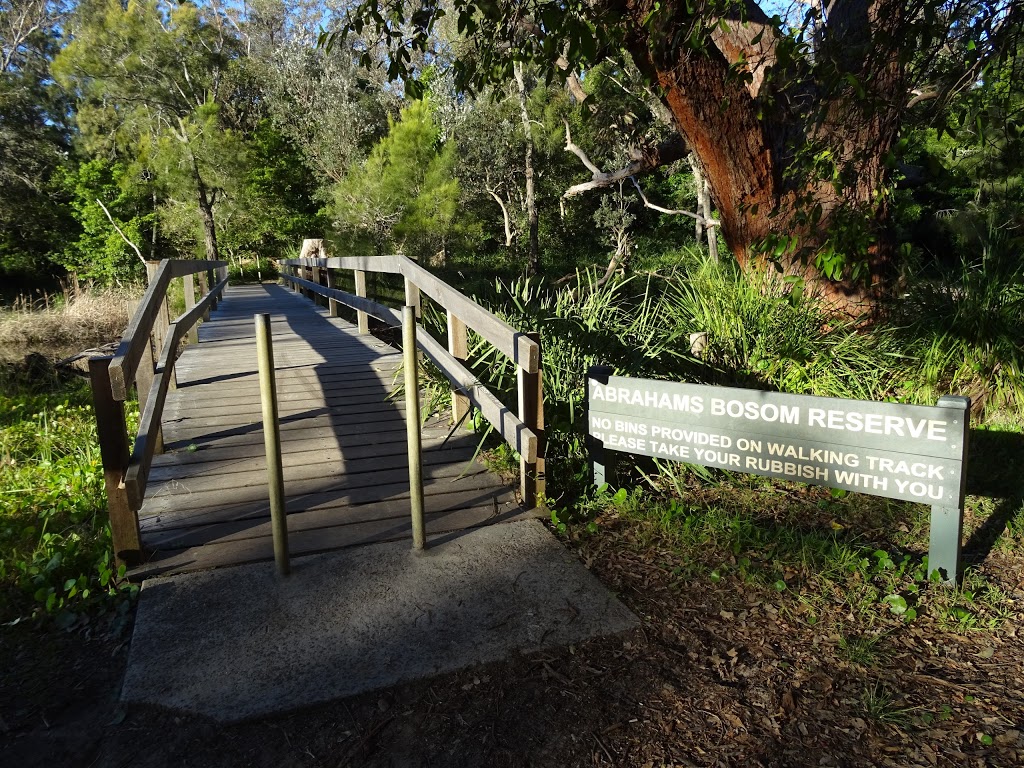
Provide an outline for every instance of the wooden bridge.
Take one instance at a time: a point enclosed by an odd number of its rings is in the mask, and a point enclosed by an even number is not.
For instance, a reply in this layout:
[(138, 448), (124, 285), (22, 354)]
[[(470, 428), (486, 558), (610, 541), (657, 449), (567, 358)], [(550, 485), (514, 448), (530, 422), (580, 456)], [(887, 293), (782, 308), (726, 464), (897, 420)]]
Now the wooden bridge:
[[(394, 394), (402, 353), (368, 331), (370, 316), (390, 327), (402, 323), (399, 312), (367, 296), (367, 274), (400, 275), (406, 303), (419, 307), (423, 293), (447, 313), (446, 345), (419, 329), (418, 347), (450, 381), (452, 408), (426, 417), (421, 432), (427, 535), (536, 516), (544, 482), (543, 425), (539, 344), (536, 337), (517, 331), (410, 260), (398, 256), (360, 259), (303, 258), (284, 264), (283, 284), (228, 286), (224, 263), (168, 260), (153, 265), (149, 287), (114, 357), (93, 359), (91, 371), (115, 552), (134, 578), (267, 560), (274, 558), (253, 316), (271, 314), (290, 549), (292, 556), (410, 537), (410, 488), (404, 404)], [(518, 412), (514, 412), (476, 380), (468, 364), (467, 328), (511, 358), (518, 368)], [(517, 485), (490, 472), (476, 456), (478, 437), (459, 425), (472, 405), (522, 457)], [(167, 310), (168, 289), (175, 279), (184, 285), (186, 312), (170, 322)], [(140, 423), (132, 441), (123, 406), (133, 389), (139, 393)], [(335, 288), (343, 275), (355, 286), (352, 293)], [(355, 324), (340, 317), (346, 306), (355, 312)]]

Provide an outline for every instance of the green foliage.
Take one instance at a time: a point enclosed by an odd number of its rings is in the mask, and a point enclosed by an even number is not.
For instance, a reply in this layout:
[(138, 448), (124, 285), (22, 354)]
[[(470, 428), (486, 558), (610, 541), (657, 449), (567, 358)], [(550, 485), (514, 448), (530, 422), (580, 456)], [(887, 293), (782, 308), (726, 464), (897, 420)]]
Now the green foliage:
[(1020, 330), (1024, 325), (1024, 267), (1018, 258), (1024, 238), (993, 221), (977, 258), (962, 261), (958, 269), (944, 270), (938, 279), (919, 278), (912, 281), (907, 294), (893, 308), (897, 334), (908, 354), (921, 360), (919, 365), (907, 371), (907, 386), (919, 398), (929, 400), (947, 392), (970, 395), (975, 412), (1006, 408), (1019, 413), (1024, 407), (1024, 348), (1021, 344)]
[(207, 257), (218, 258), (214, 209), (219, 199), (236, 194), (246, 167), (245, 143), (238, 128), (229, 124), (224, 109), (230, 64), (238, 54), (240, 42), (235, 36), (222, 34), (224, 20), (217, 9), (187, 4), (167, 6), (155, 0), (132, 0), (123, 6), (116, 0), (90, 0), (80, 5), (71, 25), (73, 36), (52, 63), (55, 80), (77, 98), (76, 120), (83, 148), (89, 153), (117, 156), (136, 173), (150, 177), (163, 199), (162, 223), (184, 251), (195, 241), (203, 244)]
[(0, 616), (5, 621), (30, 617), (49, 617), (66, 627), (88, 614), (107, 609), (131, 591), (124, 584), (124, 572), (114, 564), (103, 489), (103, 477), (88, 386), (80, 380), (32, 380), (14, 365), (0, 370)]
[(882, 397), (890, 390), (894, 366), (899, 362), (894, 343), (883, 327), (869, 337), (850, 325), (829, 318), (822, 305), (771, 274), (743, 273), (732, 263), (703, 260), (691, 261), (687, 272), (680, 271), (667, 281), (662, 309), (667, 336), (678, 348), (687, 345), (690, 333), (707, 333), (706, 346), (700, 353), (700, 381), (846, 398), (867, 399)]
[(374, 147), (365, 163), (351, 171), (334, 191), (336, 222), (344, 239), (353, 244), (366, 243), (379, 255), (391, 249), (402, 251), (411, 257), (429, 260), (438, 252), (445, 253), (452, 232), (459, 195), (458, 181), (453, 177), (454, 144), (442, 142), (429, 100), (421, 100), (402, 110), (399, 120), (389, 122), (389, 133)]
[(67, 108), (63, 94), (52, 82), (49, 75), (49, 61), (58, 48), (59, 3), (23, 3), (16, 0), (0, 0), (0, 191), (0, 275), (34, 275), (46, 277), (53, 271), (46, 257), (49, 252), (60, 247), (62, 236), (70, 227), (61, 196), (52, 178), (68, 149), (66, 128)]
[(142, 187), (124, 165), (97, 158), (82, 163), (74, 168), (64, 168), (58, 177), (61, 187), (70, 200), (70, 207), (80, 228), (78, 239), (68, 241), (63, 250), (53, 257), (66, 270), (77, 273), (79, 277), (105, 285), (124, 282), (141, 282), (146, 274), (140, 258), (110, 222), (99, 201), (103, 203), (126, 237), (134, 243), (146, 245), (146, 235), (153, 230), (155, 215)]

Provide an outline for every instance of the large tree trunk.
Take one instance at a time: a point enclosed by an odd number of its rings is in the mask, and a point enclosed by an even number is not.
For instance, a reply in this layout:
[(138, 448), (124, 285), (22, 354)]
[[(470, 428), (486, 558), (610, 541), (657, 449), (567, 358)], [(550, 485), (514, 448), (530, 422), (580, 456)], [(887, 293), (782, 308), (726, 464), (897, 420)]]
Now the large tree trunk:
[[(827, 37), (817, 52), (820, 61), (829, 56), (839, 74), (824, 82), (807, 71), (781, 72), (774, 70), (774, 37), (766, 16), (748, 0), (745, 23), (729, 18), (727, 30), (715, 29), (705, 49), (697, 52), (672, 42), (687, 39), (695, 21), (683, 0), (663, 0), (655, 23), (641, 24), (653, 7), (653, 0), (625, 1), (619, 9), (633, 20), (627, 42), (636, 64), (661, 87), (664, 99), (709, 182), (727, 244), (741, 265), (776, 257), (786, 273), (801, 275), (840, 309), (854, 313), (867, 308), (884, 283), (893, 249), (888, 228), (888, 207), (882, 190), (888, 179), (884, 158), (896, 141), (905, 86), (896, 57), (883, 58), (873, 53), (873, 35), (886, 34), (885, 14), (899, 15), (895, 0), (835, 0)], [(855, 215), (868, 224), (863, 237), (871, 271), (865, 280), (828, 280), (815, 267), (815, 261)], [(835, 164), (835, 173), (810, 172), (801, 163), (826, 151)], [(774, 256), (784, 237), (793, 246)]]
[(196, 167), (195, 176), (197, 187), (197, 199), (202, 225), (206, 258), (215, 261), (220, 259), (213, 208), (215, 200), (215, 193), (209, 191)]

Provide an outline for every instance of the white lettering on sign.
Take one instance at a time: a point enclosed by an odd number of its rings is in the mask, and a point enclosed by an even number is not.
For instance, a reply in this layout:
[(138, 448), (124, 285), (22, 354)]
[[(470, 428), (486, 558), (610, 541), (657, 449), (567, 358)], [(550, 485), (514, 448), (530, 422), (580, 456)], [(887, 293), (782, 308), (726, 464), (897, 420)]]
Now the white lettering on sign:
[(875, 476), (870, 474), (841, 471), (837, 470), (835, 474), (835, 479), (838, 484), (848, 485), (864, 489), (870, 491), (882, 491), (884, 492), (888, 490), (888, 478)]
[(605, 442), (606, 447), (618, 450), (629, 451), (646, 451), (646, 439), (632, 436), (624, 436), (613, 433), (606, 436)]
[(909, 475), (913, 477), (939, 480), (943, 480), (943, 467), (923, 462), (913, 462), (870, 456), (866, 456), (870, 469), (876, 469), (881, 472), (887, 472), (893, 474)]
[(852, 453), (822, 449), (808, 448), (804, 446), (794, 446), (790, 444), (771, 442), (767, 443), (769, 455), (777, 456), (824, 464), (835, 464), (853, 468), (859, 468), (859, 457)]
[(763, 421), (773, 423), (800, 424), (800, 409), (796, 406), (776, 405), (772, 403), (766, 403), (746, 402), (738, 400), (725, 400), (718, 398), (712, 398), (710, 404), (710, 411), (712, 415)]
[(916, 481), (912, 482), (906, 480), (894, 479), (894, 482), (899, 492), (912, 494), (911, 495), (936, 501), (942, 500), (944, 496), (944, 488), (941, 486), (935, 486)]
[(688, 460), (691, 458), (689, 446), (676, 443), (665, 443), (652, 440), (650, 443), (652, 452), (660, 456), (665, 456), (671, 458), (677, 458), (683, 460)]
[(590, 396), (591, 400), (662, 409), (691, 413), (698, 415), (704, 413), (704, 404), (702, 396), (662, 393), (635, 388), (610, 386), (592, 383)]
[(651, 436), (657, 438), (700, 445), (710, 445), (715, 447), (730, 448), (732, 443), (731, 438), (716, 434), (683, 428), (679, 428), (654, 423), (651, 427)]
[(634, 422), (629, 420), (615, 419), (614, 428), (616, 431), (639, 435), (647, 435), (647, 424)]
[(807, 426), (877, 435), (920, 438), (936, 441), (945, 442), (947, 422), (943, 420), (927, 419), (914, 419), (910, 417), (861, 413), (853, 411), (836, 410), (817, 408), (809, 408), (807, 412)]
[(694, 453), (697, 461), (703, 464), (720, 466), (725, 467), (739, 467), (741, 457), (737, 454), (720, 451), (707, 448), (695, 448)]
[(827, 483), (829, 479), (829, 469), (825, 467), (815, 467), (810, 465), (791, 462), (786, 462), (776, 459), (768, 459), (747, 455), (744, 468), (755, 473), (769, 473), (799, 479)]

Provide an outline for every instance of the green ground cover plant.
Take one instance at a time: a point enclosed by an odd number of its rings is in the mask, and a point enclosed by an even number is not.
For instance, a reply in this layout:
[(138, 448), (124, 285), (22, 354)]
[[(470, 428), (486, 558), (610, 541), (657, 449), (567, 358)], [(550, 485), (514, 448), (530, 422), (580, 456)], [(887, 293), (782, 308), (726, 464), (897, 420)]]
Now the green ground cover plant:
[(28, 370), (23, 364), (7, 363), (0, 368), (0, 619), (5, 623), (49, 619), (66, 628), (104, 613), (124, 614), (132, 588), (124, 584), (124, 571), (114, 563), (106, 511), (102, 471), (88, 382), (73, 375)]

